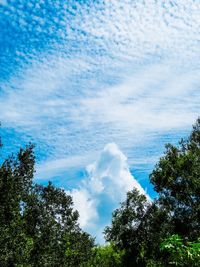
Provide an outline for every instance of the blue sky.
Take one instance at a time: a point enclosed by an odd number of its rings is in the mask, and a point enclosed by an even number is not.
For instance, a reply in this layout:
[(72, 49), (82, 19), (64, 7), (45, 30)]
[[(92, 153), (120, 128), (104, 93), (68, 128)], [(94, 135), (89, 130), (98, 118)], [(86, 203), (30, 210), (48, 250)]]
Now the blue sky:
[[(36, 144), (37, 167), (36, 181), (44, 184), (50, 179), (58, 186), (64, 187), (66, 191), (74, 196), (76, 208), (80, 210), (80, 220), (83, 228), (96, 235), (98, 241), (102, 242), (101, 231), (110, 221), (112, 211), (124, 197), (126, 190), (134, 185), (140, 187), (136, 180), (142, 185), (146, 194), (153, 198), (155, 194), (148, 180), (148, 176), (164, 150), (164, 144), (168, 142), (176, 144), (180, 138), (187, 135), (199, 114), (200, 98), (200, 77), (199, 73), (200, 65), (200, 2), (191, 0), (163, 1), (149, 0), (139, 1), (127, 0), (89, 1), (39, 0), (35, 1), (15, 0), (0, 0), (0, 105), (1, 109), (0, 120), (2, 124), (1, 133), (4, 142), (3, 157), (13, 152), (30, 141)], [(123, 192), (116, 196), (113, 192)], [(113, 162), (118, 162), (119, 169)], [(98, 165), (103, 162), (100, 169)]]

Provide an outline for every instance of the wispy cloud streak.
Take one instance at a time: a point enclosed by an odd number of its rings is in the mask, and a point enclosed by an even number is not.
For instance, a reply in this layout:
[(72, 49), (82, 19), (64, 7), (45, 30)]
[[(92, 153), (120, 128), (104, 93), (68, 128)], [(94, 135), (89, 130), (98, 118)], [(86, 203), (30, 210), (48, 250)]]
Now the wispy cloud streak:
[[(1, 8), (2, 28), (1, 45), (7, 53), (1, 52), (1, 87), (0, 102), (1, 110), (0, 119), (4, 127), (12, 128), (27, 139), (31, 138), (41, 149), (45, 149), (46, 160), (51, 162), (57, 158), (62, 160), (69, 159), (73, 168), (75, 163), (70, 158), (77, 158), (81, 155), (87, 154), (92, 155), (107, 143), (114, 141), (127, 152), (130, 159), (134, 145), (142, 144), (165, 134), (183, 130), (194, 122), (199, 112), (200, 95), (199, 90), (200, 82), (199, 75), (199, 16), (200, 6), (197, 1), (156, 1), (152, 0), (144, 1), (85, 1), (81, 4), (77, 1), (69, 1), (66, 5), (61, 1), (48, 1), (47, 6), (43, 5), (43, 1), (28, 1), (16, 1), (15, 5), (10, 2)], [(5, 82), (4, 77), (7, 72), (8, 78)], [(77, 159), (77, 166), (81, 164)], [(172, 133), (171, 140), (175, 138)]]

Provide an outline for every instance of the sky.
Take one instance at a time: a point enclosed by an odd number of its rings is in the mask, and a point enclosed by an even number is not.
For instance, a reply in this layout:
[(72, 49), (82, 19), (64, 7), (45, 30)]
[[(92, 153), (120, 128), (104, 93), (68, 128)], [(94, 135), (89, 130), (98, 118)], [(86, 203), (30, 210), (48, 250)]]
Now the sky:
[(37, 161), (35, 179), (37, 183), (46, 184), (50, 179), (57, 186), (64, 188), (73, 197), (75, 208), (79, 210), (80, 216), (79, 220), (81, 227), (96, 236), (97, 242), (103, 242), (102, 232), (105, 226), (110, 224), (112, 211), (125, 199), (126, 192), (135, 186), (151, 200), (156, 196), (148, 177), (164, 151), (164, 145), (169, 142), (176, 145), (181, 138), (187, 136), (199, 114), (200, 100), (200, 2), (193, 0), (109, 0), (105, 1), (77, 0), (29, 0), (0, 0), (0, 108), (1, 134), (4, 146), (0, 155), (4, 158), (29, 142), (33, 142), (36, 146), (35, 152)]

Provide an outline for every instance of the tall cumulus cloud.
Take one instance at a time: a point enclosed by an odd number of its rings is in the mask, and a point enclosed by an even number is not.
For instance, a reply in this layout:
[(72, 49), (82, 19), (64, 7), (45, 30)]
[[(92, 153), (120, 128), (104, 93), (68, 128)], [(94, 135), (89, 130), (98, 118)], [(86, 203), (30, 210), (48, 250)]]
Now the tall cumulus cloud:
[(115, 143), (109, 143), (104, 148), (96, 162), (87, 166), (87, 178), (83, 180), (79, 188), (68, 192), (72, 195), (74, 203), (74, 207), (78, 210), (80, 215), (79, 222), (81, 227), (90, 232), (97, 237), (97, 241), (102, 242), (102, 230), (110, 221), (113, 210), (118, 207), (120, 202), (124, 200), (127, 192), (135, 188), (139, 190), (141, 194), (145, 194), (149, 200), (150, 198), (138, 182), (132, 175), (129, 170), (126, 156), (121, 151)]

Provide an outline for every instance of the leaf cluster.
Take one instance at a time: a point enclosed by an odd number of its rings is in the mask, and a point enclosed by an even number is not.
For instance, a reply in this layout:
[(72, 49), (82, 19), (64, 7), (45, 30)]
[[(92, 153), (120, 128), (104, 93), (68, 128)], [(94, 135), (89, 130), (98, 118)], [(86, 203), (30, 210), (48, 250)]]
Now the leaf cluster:
[(125, 201), (121, 203), (120, 208), (116, 209), (113, 214), (111, 226), (105, 229), (105, 237), (107, 241), (112, 242), (118, 249), (122, 249), (124, 252), (122, 259), (123, 265), (128, 267), (137, 266), (169, 266), (175, 264), (178, 266), (199, 266), (199, 256), (200, 250), (198, 240), (200, 233), (200, 117), (194, 126), (189, 138), (180, 140), (178, 147), (167, 143), (165, 153), (160, 159), (150, 176), (150, 180), (158, 194), (156, 199), (149, 201), (135, 189), (128, 193)]
[(47, 186), (38, 185), (33, 182), (35, 160), (34, 153), (34, 146), (30, 144), (25, 149), (21, 149), (16, 157), (13, 155), (4, 161), (0, 167), (0, 266), (5, 267), (19, 266), (22, 267), (58, 267), (79, 266), (90, 258), (92, 249), (94, 245), (94, 240), (86, 233), (80, 229), (78, 222), (78, 212), (74, 211), (72, 198), (62, 189), (56, 188), (49, 182)]

